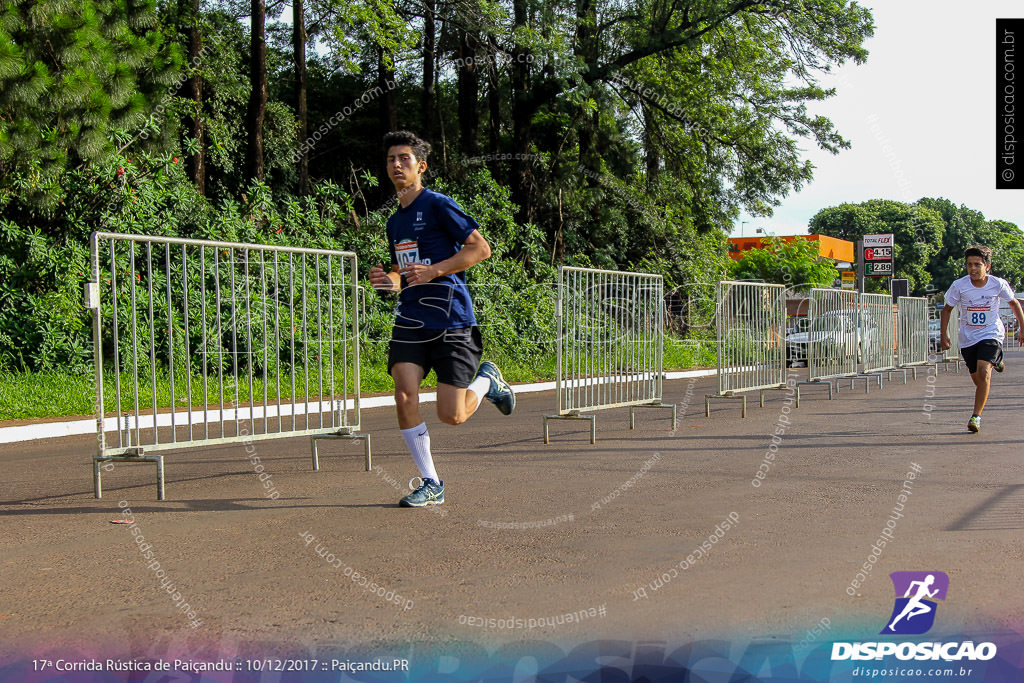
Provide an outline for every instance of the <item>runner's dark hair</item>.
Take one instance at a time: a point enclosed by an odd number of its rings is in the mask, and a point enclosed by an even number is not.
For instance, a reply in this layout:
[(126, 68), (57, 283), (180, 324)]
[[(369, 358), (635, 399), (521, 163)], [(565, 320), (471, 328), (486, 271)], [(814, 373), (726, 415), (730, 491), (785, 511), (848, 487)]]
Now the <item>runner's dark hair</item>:
[(992, 249), (986, 246), (978, 245), (974, 245), (965, 250), (964, 255), (965, 261), (968, 257), (973, 256), (980, 257), (985, 265), (991, 266), (992, 262)]
[(416, 161), (427, 161), (431, 148), (430, 144), (413, 133), (409, 131), (401, 130), (403, 131), (392, 131), (386, 134), (383, 139), (383, 150), (386, 156), (391, 147), (398, 146), (407, 145), (411, 147)]

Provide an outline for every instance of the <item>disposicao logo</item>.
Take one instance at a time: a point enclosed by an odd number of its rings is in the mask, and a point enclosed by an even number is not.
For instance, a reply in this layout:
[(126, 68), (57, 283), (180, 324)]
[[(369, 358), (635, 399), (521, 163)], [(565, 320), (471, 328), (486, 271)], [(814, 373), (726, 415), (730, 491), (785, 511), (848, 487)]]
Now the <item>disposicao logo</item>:
[[(894, 607), (885, 627), (879, 635), (919, 635), (928, 632), (934, 624), (937, 608), (937, 600), (945, 601), (949, 585), (949, 575), (939, 571), (902, 571), (890, 573), (895, 592)], [(976, 644), (972, 641), (954, 642), (888, 642), (834, 642), (831, 655), (831, 660), (879, 660), (887, 656), (894, 656), (900, 660), (986, 661), (995, 657), (997, 649), (994, 643), (986, 642)]]
[(922, 635), (932, 628), (935, 619), (937, 606), (935, 599), (945, 601), (949, 584), (949, 575), (939, 571), (900, 571), (889, 574), (894, 586), (896, 598), (893, 610), (886, 627), (879, 633), (883, 635), (896, 634), (901, 635)]

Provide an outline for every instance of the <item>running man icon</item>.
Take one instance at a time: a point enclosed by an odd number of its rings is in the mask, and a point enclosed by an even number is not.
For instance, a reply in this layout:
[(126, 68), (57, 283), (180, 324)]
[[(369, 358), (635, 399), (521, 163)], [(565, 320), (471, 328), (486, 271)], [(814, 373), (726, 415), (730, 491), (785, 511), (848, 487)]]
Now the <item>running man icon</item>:
[[(948, 576), (942, 572), (893, 572), (891, 576), (897, 596), (902, 592), (902, 597), (896, 598), (894, 608), (888, 625), (880, 634), (923, 634), (931, 628), (934, 622), (937, 604), (933, 599), (944, 600), (949, 582)], [(916, 617), (923, 617), (912, 621)]]

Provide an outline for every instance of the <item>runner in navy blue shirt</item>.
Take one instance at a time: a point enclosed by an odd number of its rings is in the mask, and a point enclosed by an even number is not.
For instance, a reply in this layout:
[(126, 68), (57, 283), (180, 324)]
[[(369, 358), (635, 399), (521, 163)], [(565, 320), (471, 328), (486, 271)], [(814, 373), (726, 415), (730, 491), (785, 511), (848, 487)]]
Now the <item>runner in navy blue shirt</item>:
[[(425, 187), (408, 206), (400, 206), (387, 222), (387, 237), (391, 251), (392, 262), (400, 267), (420, 263), (428, 266), (450, 259), (461, 251), (460, 245), (473, 244), (474, 234), (486, 246), (486, 241), (478, 234), (476, 221), (464, 213), (452, 199)], [(468, 328), (476, 325), (464, 271), (439, 276), (427, 283), (400, 291), (395, 325), (409, 330), (416, 329), (444, 330)]]
[(437, 413), (441, 421), (454, 426), (463, 423), (474, 413), (484, 397), (493, 402), (503, 414), (510, 414), (515, 406), (514, 393), (493, 362), (480, 362), (482, 347), (464, 271), (491, 256), (490, 246), (477, 229), (478, 224), (450, 198), (422, 186), (422, 175), (426, 171), (430, 145), (409, 132), (401, 131), (387, 134), (384, 139), (388, 174), (394, 184), (400, 206), (387, 222), (387, 235), (393, 267), (387, 272), (380, 264), (370, 269), (369, 280), (377, 291), (399, 292), (396, 317), (389, 349), (388, 371), (395, 381), (396, 408), (400, 430), (421, 474), (422, 485), (400, 501), (400, 506), (419, 507), (444, 503), (444, 484), (437, 474), (431, 457), (429, 432), (419, 410), (419, 388), (424, 377), (433, 368), (437, 375)]

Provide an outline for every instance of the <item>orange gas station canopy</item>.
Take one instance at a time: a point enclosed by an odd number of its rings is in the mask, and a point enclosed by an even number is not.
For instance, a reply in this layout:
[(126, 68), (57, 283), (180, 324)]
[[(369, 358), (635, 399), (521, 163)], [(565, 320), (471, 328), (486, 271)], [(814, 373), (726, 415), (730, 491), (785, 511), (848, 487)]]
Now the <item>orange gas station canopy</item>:
[[(816, 242), (818, 247), (819, 255), (836, 261), (855, 262), (855, 246), (853, 242), (822, 235), (815, 234), (811, 235), (801, 235), (781, 236), (777, 238), (785, 242), (790, 242), (796, 239), (803, 239)], [(729, 253), (732, 259), (743, 259), (743, 252), (752, 249), (764, 248), (763, 237), (741, 237), (739, 238), (729, 238)]]

